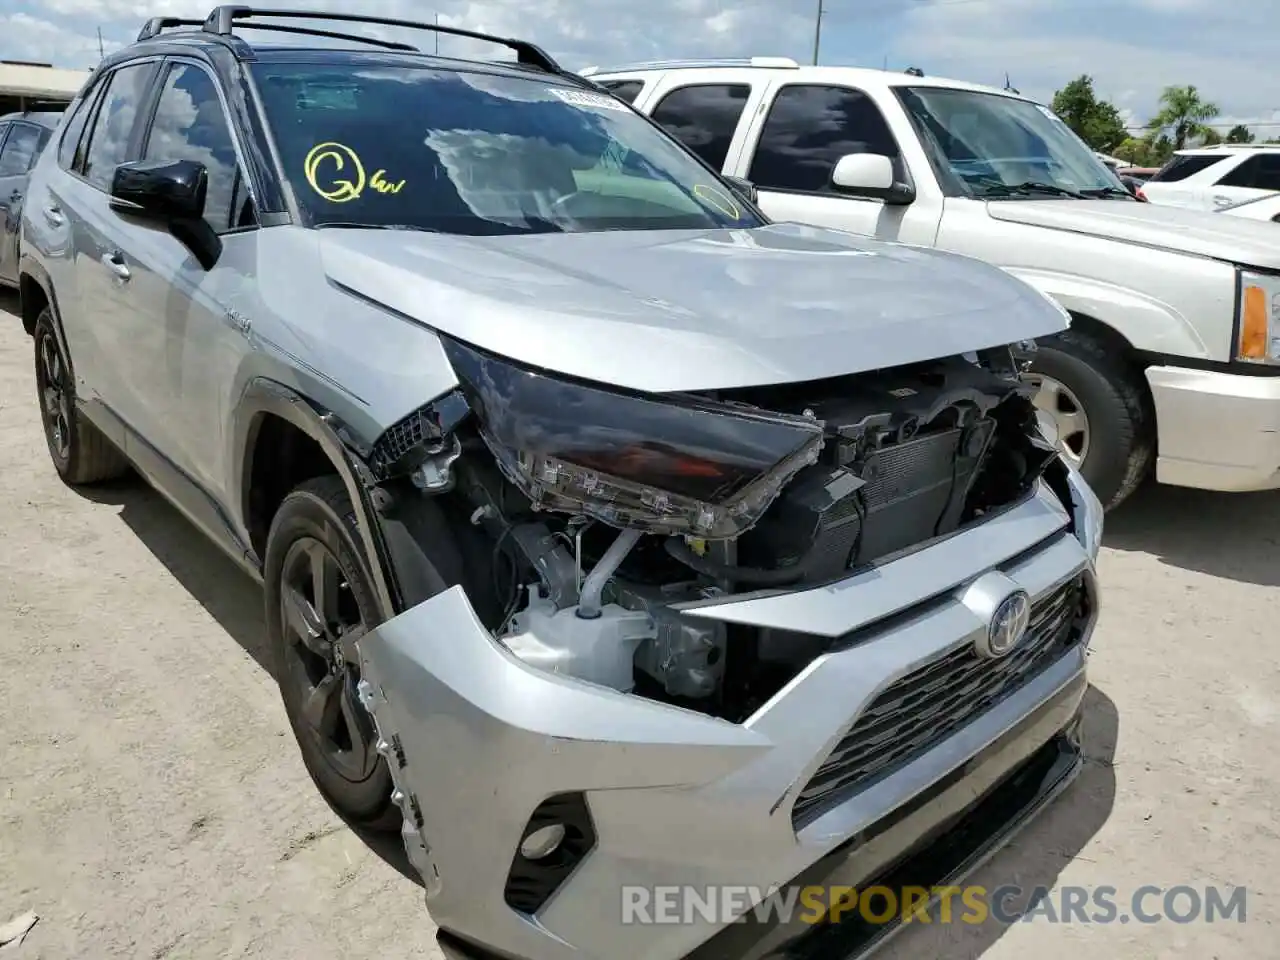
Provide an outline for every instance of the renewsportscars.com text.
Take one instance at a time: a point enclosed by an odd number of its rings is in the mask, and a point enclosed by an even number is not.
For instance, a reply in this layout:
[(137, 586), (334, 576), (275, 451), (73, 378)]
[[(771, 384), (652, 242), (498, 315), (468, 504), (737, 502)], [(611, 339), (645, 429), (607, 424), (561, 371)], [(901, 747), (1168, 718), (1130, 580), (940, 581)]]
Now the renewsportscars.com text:
[(991, 889), (974, 885), (926, 888), (922, 887), (798, 887), (762, 889), (749, 886), (688, 887), (672, 886), (622, 888), (622, 922), (626, 924), (675, 924), (767, 921), (812, 923), (833, 922), (856, 917), (873, 924), (903, 922), (980, 925), (992, 920), (1005, 925), (1020, 922), (1123, 924), (1246, 922), (1246, 887), (1141, 886), (1124, 896), (1114, 886), (1076, 886), (1023, 888), (1012, 884)]

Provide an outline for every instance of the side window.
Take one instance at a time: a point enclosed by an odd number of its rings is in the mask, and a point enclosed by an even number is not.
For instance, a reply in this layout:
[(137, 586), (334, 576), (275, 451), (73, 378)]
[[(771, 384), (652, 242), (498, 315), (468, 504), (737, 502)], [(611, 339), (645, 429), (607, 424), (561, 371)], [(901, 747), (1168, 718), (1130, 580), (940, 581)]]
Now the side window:
[(896, 179), (905, 180), (905, 171), (897, 144), (879, 108), (865, 93), (851, 88), (796, 84), (783, 87), (776, 96), (765, 122), (748, 177), (761, 188), (816, 193), (830, 191), (831, 173), (839, 159), (848, 154), (871, 153), (884, 155), (893, 160)]
[(82, 174), (90, 184), (105, 192), (109, 190), (116, 167), (128, 159), (128, 148), (138, 109), (153, 67), (150, 62), (121, 67), (112, 74), (94, 119), (83, 161)]
[(41, 129), (26, 123), (14, 123), (11, 128), (0, 149), (0, 177), (21, 176), (29, 170), (37, 155), (41, 144)]
[(1246, 188), (1251, 188), (1255, 186), (1255, 180), (1259, 171), (1261, 157), (1255, 155), (1246, 158), (1218, 180), (1216, 185)]
[(73, 168), (77, 152), (100, 87), (96, 84), (92, 89), (86, 90), (64, 123), (58, 147), (58, 163), (65, 171)]
[(633, 104), (636, 98), (643, 88), (643, 81), (635, 80), (615, 80), (613, 81), (602, 81), (600, 85), (616, 97)]
[(1254, 186), (1259, 189), (1276, 191), (1280, 191), (1280, 154), (1265, 154), (1259, 157), (1260, 165), (1255, 178)]
[(159, 96), (154, 119), (143, 155), (143, 159), (160, 161), (185, 160), (203, 163), (208, 173), (208, 189), (204, 218), (216, 232), (222, 233), (238, 227), (252, 225), (252, 205), (241, 185), (239, 168), (232, 135), (214, 81), (209, 74), (197, 66), (179, 63), (171, 65)]
[(1224, 158), (1220, 155), (1198, 155), (1176, 155), (1163, 167), (1150, 177), (1149, 182), (1174, 182), (1183, 180), (1219, 162)]
[(652, 119), (661, 125), (717, 171), (723, 169), (733, 137), (750, 93), (750, 86), (746, 84), (707, 85), (682, 86), (666, 94), (652, 112)]

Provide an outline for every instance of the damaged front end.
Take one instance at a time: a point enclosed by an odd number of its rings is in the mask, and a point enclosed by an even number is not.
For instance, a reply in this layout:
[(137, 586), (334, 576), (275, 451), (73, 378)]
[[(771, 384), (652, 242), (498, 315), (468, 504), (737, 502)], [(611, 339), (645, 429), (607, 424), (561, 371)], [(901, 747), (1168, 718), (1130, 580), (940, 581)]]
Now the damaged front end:
[[(1039, 435), (1028, 389), (1009, 350), (999, 349), (822, 381), (698, 394), (645, 396), (550, 376), (456, 342), (444, 342), (460, 387), (386, 432), (368, 460), (398, 518), (425, 510), (430, 522), (405, 522), (387, 539), (411, 608), (362, 640), (363, 697), (376, 719), (406, 817), (405, 838), (441, 927), (520, 957), (646, 955), (679, 957), (706, 941), (724, 921), (639, 932), (618, 927), (620, 887), (696, 880), (783, 883), (1078, 682), (1098, 605), (1093, 571), (1102, 514), (1088, 490)], [(1016, 656), (984, 664), (977, 653), (1004, 599), (1027, 597), (1027, 639)]]

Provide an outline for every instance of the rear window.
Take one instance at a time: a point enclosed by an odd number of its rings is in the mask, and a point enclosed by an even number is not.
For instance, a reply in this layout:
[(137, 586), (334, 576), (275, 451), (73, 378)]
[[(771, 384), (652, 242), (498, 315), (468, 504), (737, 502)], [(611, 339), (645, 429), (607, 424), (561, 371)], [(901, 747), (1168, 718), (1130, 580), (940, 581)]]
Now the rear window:
[(633, 104), (635, 100), (643, 88), (643, 81), (637, 80), (616, 80), (614, 81), (603, 81), (598, 84), (620, 99)]
[(1150, 178), (1149, 182), (1173, 182), (1183, 180), (1221, 161), (1224, 157), (1220, 155), (1176, 155)]

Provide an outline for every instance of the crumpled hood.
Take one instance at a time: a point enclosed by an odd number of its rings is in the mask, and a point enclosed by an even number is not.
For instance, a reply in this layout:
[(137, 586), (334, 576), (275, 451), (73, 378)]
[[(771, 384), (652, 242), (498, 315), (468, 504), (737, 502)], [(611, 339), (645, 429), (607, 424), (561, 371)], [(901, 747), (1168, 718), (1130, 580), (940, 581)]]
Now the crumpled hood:
[(717, 389), (809, 380), (924, 360), (1046, 335), (1065, 329), (1066, 317), (1032, 288), (995, 267), (949, 253), (875, 241), (843, 232), (792, 224), (777, 224), (752, 230), (690, 231), (620, 231), (492, 237), (467, 237), (392, 230), (320, 229), (323, 266), (331, 281), (443, 333), (517, 361), (575, 377), (650, 392)]
[(1252, 266), (1280, 269), (1280, 233), (1274, 224), (1223, 215), (1219, 213), (1120, 200), (1088, 200), (1055, 199), (1024, 201), (988, 201), (988, 214), (996, 220), (1071, 232)]

